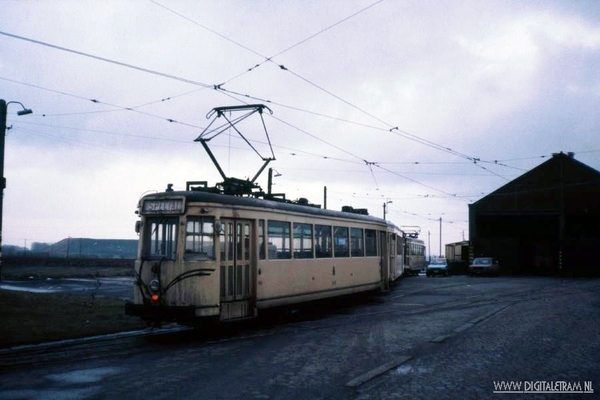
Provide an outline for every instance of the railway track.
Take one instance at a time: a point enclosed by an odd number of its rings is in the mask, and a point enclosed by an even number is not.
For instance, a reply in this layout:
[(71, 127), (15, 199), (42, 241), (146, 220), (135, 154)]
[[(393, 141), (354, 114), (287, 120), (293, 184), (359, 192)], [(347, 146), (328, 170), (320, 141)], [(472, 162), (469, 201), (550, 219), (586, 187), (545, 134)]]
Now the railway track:
[[(508, 289), (489, 293), (482, 291), (472, 297), (458, 293), (449, 295), (457, 298), (422, 305), (408, 304), (408, 309), (398, 301), (420, 295), (441, 295), (440, 291), (453, 290), (461, 286), (466, 286), (464, 282), (424, 288), (403, 293), (392, 293), (379, 302), (373, 311), (361, 311), (360, 308), (370, 306), (363, 300), (348, 304), (339, 308), (331, 307), (324, 311), (310, 312), (293, 316), (260, 318), (244, 324), (227, 324), (205, 331), (174, 325), (159, 329), (130, 332), (27, 346), (22, 346), (6, 349), (0, 349), (0, 371), (11, 369), (102, 358), (126, 356), (144, 352), (151, 346), (154, 351), (157, 347), (186, 346), (192, 343), (205, 345), (270, 335), (283, 332), (309, 330), (326, 330), (360, 322), (376, 321), (382, 318), (397, 319), (409, 316), (451, 311), (459, 309), (497, 305), (499, 310), (520, 302), (538, 300), (552, 296), (569, 296), (581, 290), (599, 292), (600, 288), (593, 284), (582, 289), (580, 285), (572, 285), (568, 281), (562, 282), (553, 281), (541, 286)], [(486, 310), (482, 315), (489, 317), (494, 314)], [(469, 284), (485, 284), (490, 282), (483, 281)]]
[(186, 346), (194, 343), (204, 345), (240, 340), (273, 334), (268, 328), (254, 329), (229, 323), (222, 326), (218, 326), (202, 331), (196, 330), (190, 327), (174, 325), (164, 328), (127, 332), (116, 334), (45, 343), (38, 345), (28, 345), (5, 349), (0, 349), (0, 371), (13, 370), (26, 367), (31, 368), (45, 365), (103, 358), (129, 356), (145, 352), (150, 350), (166, 349), (172, 346)]
[(93, 359), (105, 357), (133, 354), (142, 342), (139, 338), (173, 334), (189, 328), (174, 326), (161, 330), (154, 330), (148, 329), (139, 331), (125, 332), (115, 334), (52, 342), (35, 345), (24, 345), (0, 350), (0, 371), (22, 367), (43, 365), (50, 363), (57, 363), (83, 359)]

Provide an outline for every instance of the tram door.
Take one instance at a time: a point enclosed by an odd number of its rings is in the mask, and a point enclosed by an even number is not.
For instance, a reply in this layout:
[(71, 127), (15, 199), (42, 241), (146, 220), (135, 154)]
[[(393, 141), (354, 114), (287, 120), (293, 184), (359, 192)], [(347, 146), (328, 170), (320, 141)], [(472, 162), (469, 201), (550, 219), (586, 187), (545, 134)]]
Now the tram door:
[(380, 247), (381, 281), (381, 291), (388, 291), (390, 286), (389, 283), (389, 276), (390, 268), (388, 235), (386, 231), (380, 231)]
[(253, 315), (252, 298), (252, 252), (252, 220), (233, 220), (223, 219), (222, 224), (222, 230), (220, 234), (220, 286), (221, 316), (222, 320), (241, 318)]

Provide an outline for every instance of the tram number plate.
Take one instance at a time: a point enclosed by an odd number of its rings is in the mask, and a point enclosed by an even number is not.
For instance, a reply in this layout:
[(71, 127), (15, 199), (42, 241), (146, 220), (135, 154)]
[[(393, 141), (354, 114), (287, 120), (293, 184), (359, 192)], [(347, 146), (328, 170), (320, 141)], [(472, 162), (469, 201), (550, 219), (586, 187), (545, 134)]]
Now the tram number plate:
[(161, 213), (170, 213), (175, 214), (183, 212), (183, 199), (166, 199), (164, 200), (148, 200), (144, 201), (143, 209), (143, 213), (152, 214)]

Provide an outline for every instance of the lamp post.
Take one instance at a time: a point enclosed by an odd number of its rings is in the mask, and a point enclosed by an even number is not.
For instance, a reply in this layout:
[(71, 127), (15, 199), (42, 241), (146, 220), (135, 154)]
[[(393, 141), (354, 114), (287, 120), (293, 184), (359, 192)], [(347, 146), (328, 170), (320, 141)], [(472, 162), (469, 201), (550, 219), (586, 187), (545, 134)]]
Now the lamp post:
[(3, 210), (3, 192), (6, 185), (6, 180), (4, 176), (4, 165), (5, 143), (5, 139), (7, 127), (6, 124), (8, 105), (11, 104), (18, 104), (23, 108), (16, 114), (20, 116), (33, 113), (31, 109), (27, 109), (22, 103), (15, 101), (6, 102), (6, 101), (0, 98), (0, 282), (2, 279), (2, 232)]
[[(272, 184), (273, 177), (278, 177), (282, 176), (282, 174), (272, 168), (269, 168), (268, 173), (268, 195), (271, 196), (272, 192), (272, 188), (273, 182)], [(275, 175), (273, 175), (273, 171), (275, 171)]]
[(386, 218), (387, 204), (389, 204), (393, 203), (393, 201), (389, 199), (387, 201), (383, 203), (383, 219), (385, 220)]

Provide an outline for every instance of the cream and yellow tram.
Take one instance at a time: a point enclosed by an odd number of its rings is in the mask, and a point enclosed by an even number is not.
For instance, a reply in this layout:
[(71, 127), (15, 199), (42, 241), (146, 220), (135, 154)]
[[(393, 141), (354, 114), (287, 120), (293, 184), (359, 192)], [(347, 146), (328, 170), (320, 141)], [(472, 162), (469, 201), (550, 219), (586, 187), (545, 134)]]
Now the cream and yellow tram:
[(168, 191), (145, 196), (140, 200), (138, 229), (140, 242), (135, 268), (136, 281), (133, 301), (126, 304), (126, 313), (151, 321), (173, 321), (189, 323), (200, 318), (212, 318), (224, 321), (256, 316), (260, 309), (286, 305), (373, 290), (388, 290), (390, 283), (403, 275), (404, 264), (402, 235), (398, 228), (377, 217), (347, 212), (340, 212), (286, 202), (211, 193), (203, 191)]

